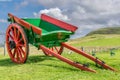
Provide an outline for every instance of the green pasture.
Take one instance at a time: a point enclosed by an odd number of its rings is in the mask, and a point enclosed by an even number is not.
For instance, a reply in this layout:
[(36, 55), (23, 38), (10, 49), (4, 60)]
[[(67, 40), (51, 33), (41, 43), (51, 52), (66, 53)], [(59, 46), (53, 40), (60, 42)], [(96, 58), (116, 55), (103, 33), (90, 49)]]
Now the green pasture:
[(74, 53), (68, 54), (69, 53), (65, 51), (62, 55), (77, 62), (78, 62), (82, 63), (80, 64), (89, 63), (90, 66), (89, 67), (97, 71), (97, 73), (93, 73), (84, 71), (82, 71), (67, 64), (53, 57), (48, 57), (42, 54), (42, 52), (37, 52), (40, 54), (30, 54), (28, 59), (26, 63), (24, 64), (16, 64), (11, 62), (8, 55), (5, 56), (1, 55), (0, 56), (0, 80), (119, 80), (120, 78), (120, 50), (115, 50), (116, 54), (114, 56), (110, 56), (110, 54), (108, 53), (100, 53), (96, 54), (96, 58), (97, 57), (103, 60), (108, 64), (113, 67), (118, 71), (116, 72), (115, 72), (108, 70), (102, 68), (101, 66), (97, 67), (96, 67), (95, 63), (87, 59), (80, 55)]
[[(118, 72), (114, 72), (109, 70), (104, 69), (100, 66), (95, 66), (97, 65), (93, 62), (85, 58), (84, 57), (73, 52), (69, 54), (69, 50), (65, 49), (62, 55), (72, 60), (80, 63), (83, 64), (89, 63), (89, 67), (97, 71), (97, 73), (93, 73), (84, 71), (82, 71), (67, 64), (59, 60), (54, 57), (50, 57), (46, 56), (41, 52), (43, 51), (38, 51), (35, 47), (31, 46), (30, 47), (30, 53), (27, 62), (24, 64), (16, 64), (12, 62), (7, 54), (4, 56), (1, 48), (0, 51), (0, 80), (120, 80), (120, 49), (114, 50), (115, 54), (116, 55), (111, 56), (109, 50), (108, 52), (104, 52), (96, 53), (95, 57), (97, 57), (102, 60), (107, 64), (116, 69), (117, 71)], [(69, 41), (68, 44), (70, 44), (77, 47), (80, 46), (119, 46), (120, 44), (120, 39), (118, 35), (112, 36), (105, 36), (101, 35), (101, 37), (98, 37), (98, 35), (94, 35), (94, 36), (85, 37), (83, 38)], [(97, 43), (97, 42), (101, 42), (102, 43)]]
[(102, 47), (103, 45), (103, 47), (116, 46), (120, 46), (120, 35), (102, 35), (96, 34), (94, 35), (88, 36), (77, 39), (71, 40), (69, 43), (75, 46), (87, 46), (94, 47), (92, 46), (96, 47), (100, 47), (98, 46)]

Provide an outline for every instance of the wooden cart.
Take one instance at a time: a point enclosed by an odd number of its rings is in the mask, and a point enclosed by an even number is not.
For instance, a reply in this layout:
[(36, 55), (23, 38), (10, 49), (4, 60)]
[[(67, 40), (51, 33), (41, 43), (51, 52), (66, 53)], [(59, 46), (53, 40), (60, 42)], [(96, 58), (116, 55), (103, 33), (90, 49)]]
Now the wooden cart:
[(25, 63), (27, 59), (29, 52), (29, 43), (38, 48), (38, 49), (42, 49), (43, 53), (48, 56), (53, 56), (59, 59), (64, 62), (68, 63), (68, 64), (73, 66), (82, 70), (84, 70), (92, 72), (96, 72), (96, 71), (89, 68), (84, 65), (81, 64), (77, 62), (75, 62), (62, 56), (61, 54), (63, 51), (64, 47), (69, 49), (77, 53), (82, 55), (87, 58), (95, 62), (95, 63), (100, 65), (107, 69), (114, 71), (116, 70), (101, 61), (100, 59), (97, 59), (89, 54), (88, 54), (65, 43), (66, 42), (67, 42), (70, 37), (70, 35), (74, 34), (74, 33), (77, 29), (77, 27), (59, 20), (56, 19), (44, 14), (41, 15), (41, 18), (33, 18), (35, 19), (29, 18), (19, 18), (9, 13), (8, 15), (9, 17), (9, 22), (11, 22), (6, 31), (6, 44), (8, 53), (12, 61), (16, 63)]

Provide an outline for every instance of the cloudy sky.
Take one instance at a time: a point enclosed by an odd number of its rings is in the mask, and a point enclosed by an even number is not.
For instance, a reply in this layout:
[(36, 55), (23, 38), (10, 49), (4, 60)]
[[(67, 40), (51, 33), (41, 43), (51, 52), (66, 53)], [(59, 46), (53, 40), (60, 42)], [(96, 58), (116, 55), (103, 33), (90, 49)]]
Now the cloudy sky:
[(72, 24), (78, 27), (79, 28), (76, 33), (73, 37), (80, 37), (87, 34), (89, 32), (96, 29), (104, 27), (119, 26), (120, 26), (120, 0), (0, 0), (0, 32), (4, 32), (7, 27), (8, 24), (7, 19), (8, 18), (7, 14), (10, 13), (11, 13), (19, 17), (40, 17), (41, 12), (42, 13), (45, 13), (49, 15), (54, 17)]

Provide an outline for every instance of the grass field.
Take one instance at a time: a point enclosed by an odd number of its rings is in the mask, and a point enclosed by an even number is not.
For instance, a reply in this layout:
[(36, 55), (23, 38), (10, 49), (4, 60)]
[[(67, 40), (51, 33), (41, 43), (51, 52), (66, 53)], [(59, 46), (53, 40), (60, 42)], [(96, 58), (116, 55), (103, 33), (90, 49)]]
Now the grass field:
[[(87, 59), (80, 55), (74, 53), (68, 54), (68, 50), (66, 48), (64, 51), (62, 55), (68, 58), (81, 63), (89, 63), (90, 65), (89, 67), (97, 71), (97, 73), (93, 73), (84, 71), (82, 71), (67, 64), (53, 57), (48, 57), (44, 55), (43, 54), (41, 51), (36, 51), (38, 50), (31, 46), (30, 53), (29, 57), (26, 63), (24, 64), (16, 64), (11, 62), (13, 61), (10, 60), (8, 55), (4, 56), (1, 53), (0, 56), (0, 80), (120, 80), (120, 49), (116, 50), (115, 51), (116, 54), (114, 56), (110, 56), (109, 52), (97, 53), (96, 52), (96, 57), (98, 57), (103, 60), (108, 64), (113, 67), (117, 70), (117, 72), (109, 71), (111, 70), (102, 69), (100, 66), (98, 67), (95, 66), (95, 63)], [(86, 41), (88, 42), (88, 46), (105, 46), (105, 42), (104, 44), (100, 43), (101, 44), (96, 45), (96, 43), (90, 44), (91, 40), (91, 38), (86, 37), (85, 41), (81, 39), (79, 43), (79, 40), (72, 41), (68, 42), (70, 44), (76, 46), (76, 47), (81, 46), (80, 43), (83, 42), (82, 44), (87, 45), (86, 42)], [(114, 47), (116, 43), (116, 41), (114, 41), (115, 43), (111, 43)], [(110, 37), (108, 35), (106, 38), (103, 36), (105, 40)], [(97, 36), (96, 38), (92, 39), (92, 41), (96, 40)], [(104, 41), (104, 40), (102, 41), (103, 43)], [(108, 44), (107, 42), (106, 45)], [(111, 39), (113, 39), (112, 37)], [(116, 38), (115, 40), (117, 40)], [(99, 39), (98, 40), (99, 42)], [(119, 44), (119, 41), (118, 42)]]
[(88, 36), (78, 39), (71, 40), (69, 43), (75, 46), (91, 46), (89, 47), (95, 46), (93, 47), (97, 46), (95, 47), (100, 46), (107, 46), (105, 47), (110, 46), (120, 46), (120, 35), (102, 35), (96, 34), (94, 35)]

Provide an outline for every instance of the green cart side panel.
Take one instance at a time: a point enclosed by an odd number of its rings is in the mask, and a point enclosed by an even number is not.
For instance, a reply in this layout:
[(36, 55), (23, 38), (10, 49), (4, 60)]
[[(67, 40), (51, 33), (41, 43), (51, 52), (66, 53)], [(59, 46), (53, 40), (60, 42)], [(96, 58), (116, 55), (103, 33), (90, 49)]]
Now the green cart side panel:
[(22, 19), (29, 23), (34, 25), (34, 26), (38, 27), (42, 29), (42, 36), (36, 34), (30, 30), (28, 30), (24, 29), (27, 34), (27, 35), (29, 42), (30, 43), (37, 47), (41, 44), (42, 44), (48, 47), (56, 46), (60, 46), (61, 41), (62, 42), (66, 42), (70, 36), (72, 33), (73, 35), (73, 32), (65, 30), (55, 25), (40, 19), (41, 18), (35, 19), (28, 18), (26, 19)]

